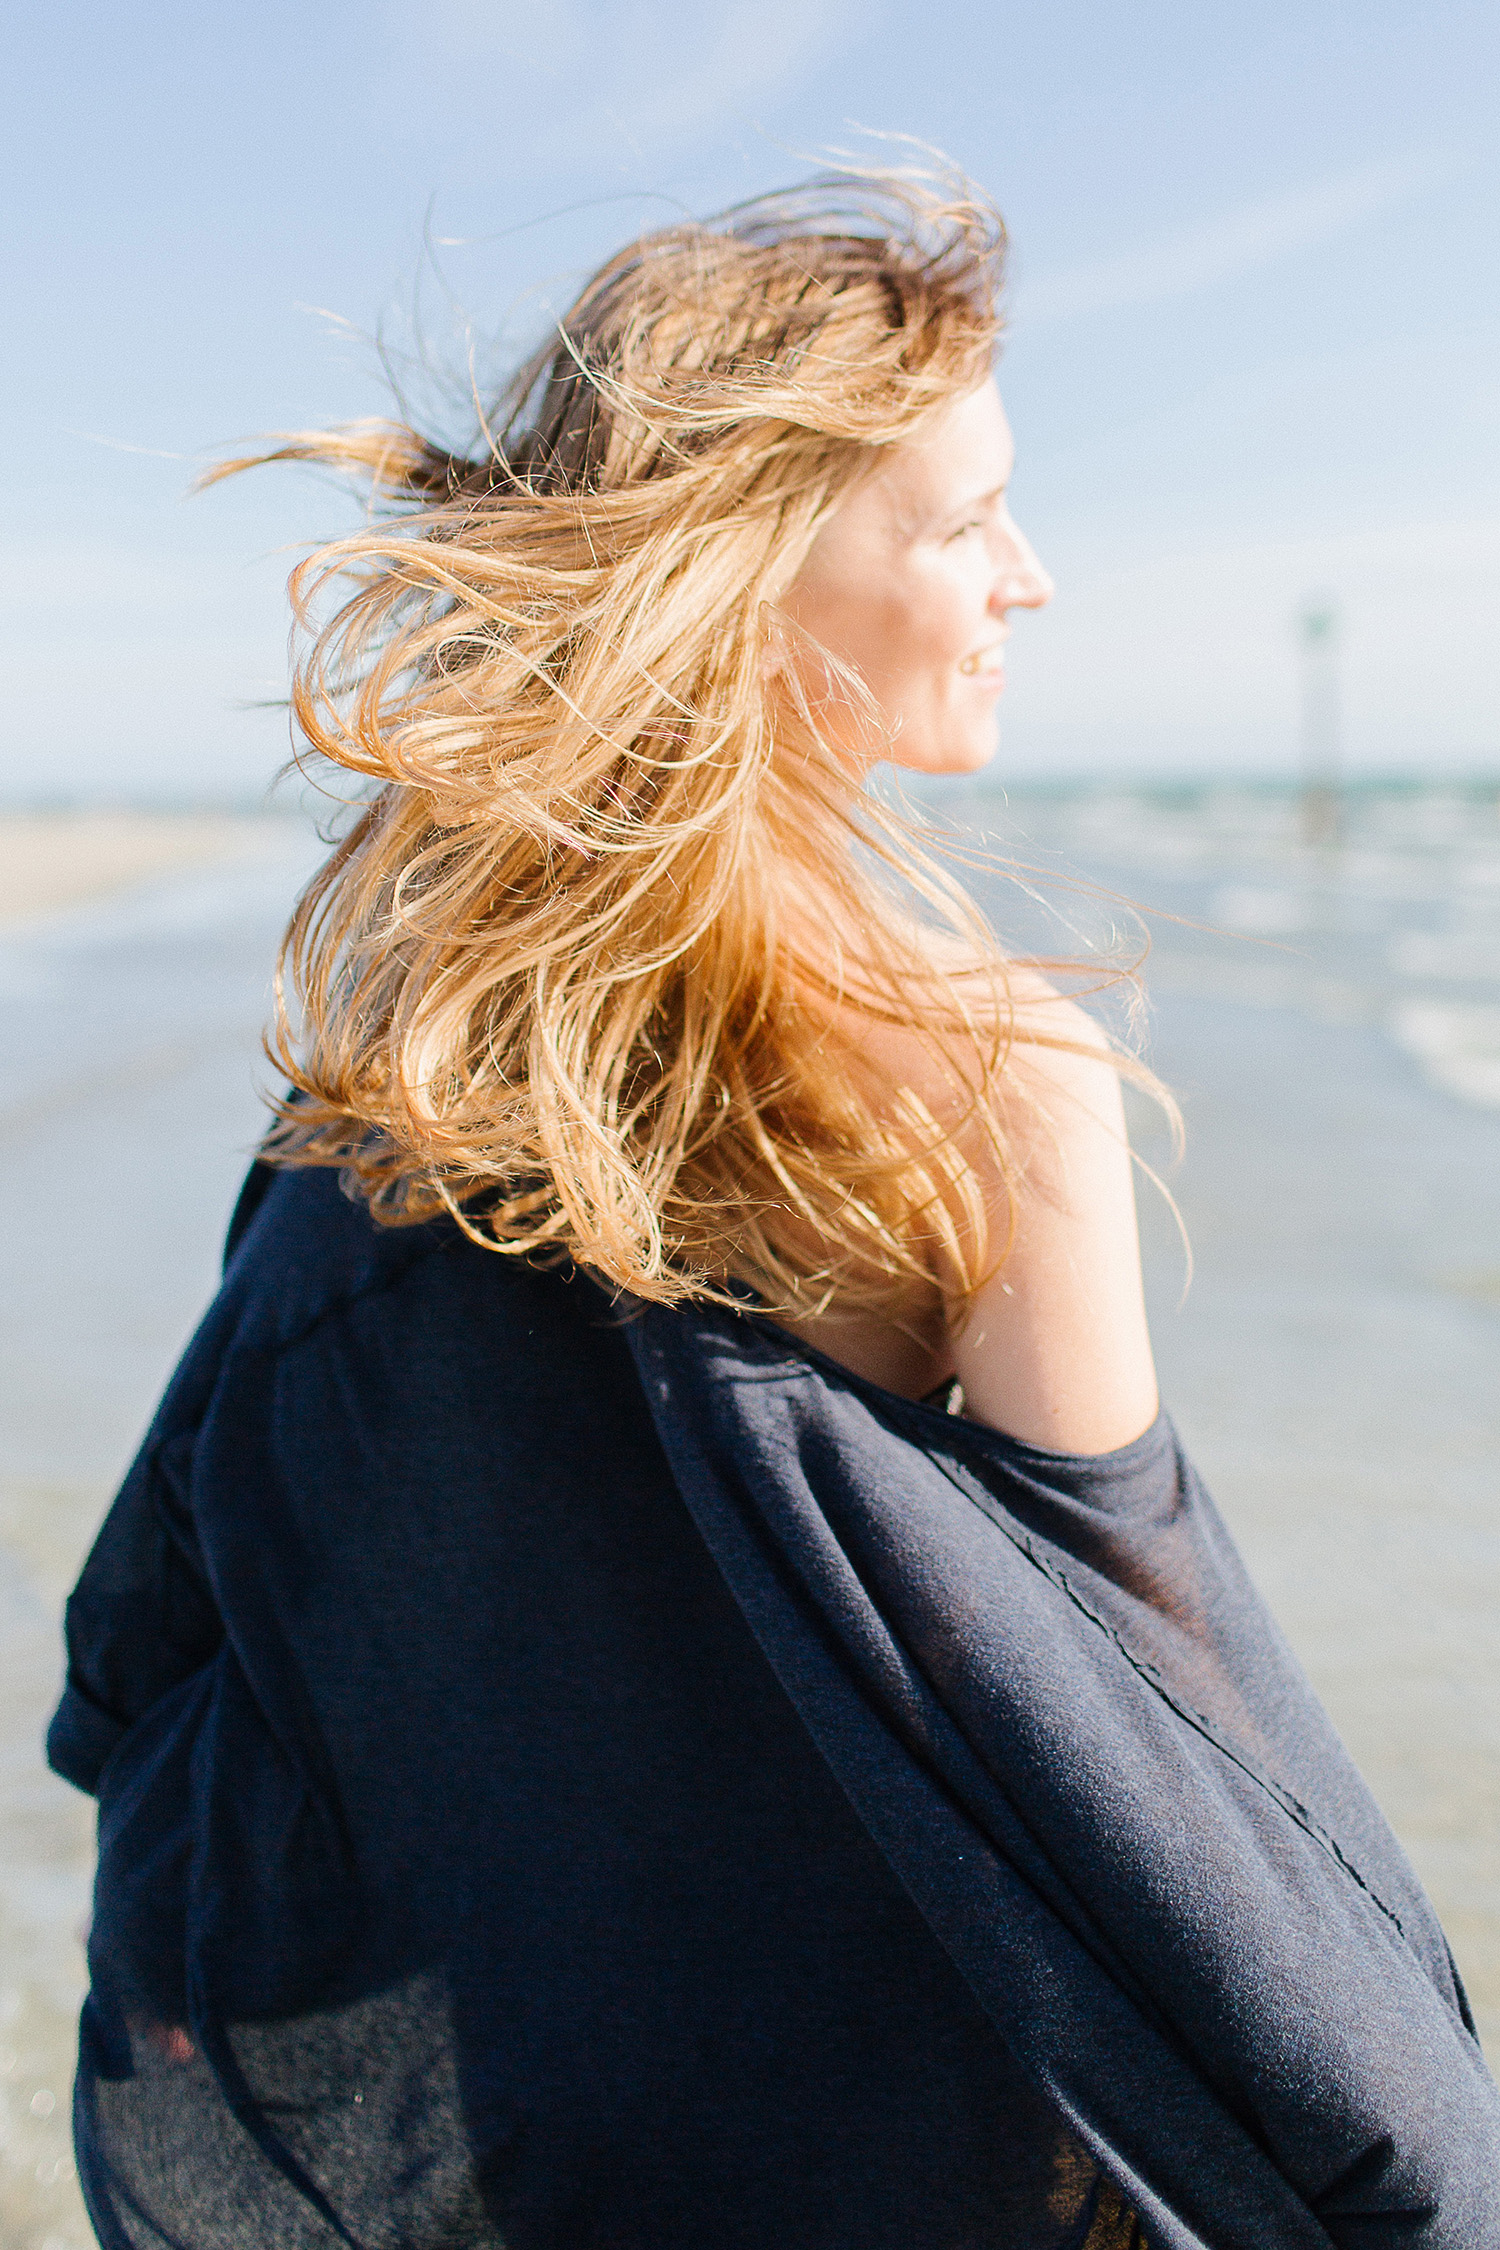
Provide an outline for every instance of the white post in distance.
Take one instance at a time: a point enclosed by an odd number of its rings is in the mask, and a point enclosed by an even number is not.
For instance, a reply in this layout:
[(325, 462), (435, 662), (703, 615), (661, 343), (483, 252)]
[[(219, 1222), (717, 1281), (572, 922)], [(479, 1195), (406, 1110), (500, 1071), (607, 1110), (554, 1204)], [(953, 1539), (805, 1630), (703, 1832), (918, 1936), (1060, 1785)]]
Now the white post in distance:
[(1340, 622), (1337, 610), (1330, 600), (1318, 599), (1306, 605), (1297, 623), (1302, 657), (1301, 750), (1302, 784), (1301, 808), (1303, 840), (1311, 845), (1330, 845), (1338, 842), (1342, 828), (1340, 793), (1340, 706), (1337, 662)]

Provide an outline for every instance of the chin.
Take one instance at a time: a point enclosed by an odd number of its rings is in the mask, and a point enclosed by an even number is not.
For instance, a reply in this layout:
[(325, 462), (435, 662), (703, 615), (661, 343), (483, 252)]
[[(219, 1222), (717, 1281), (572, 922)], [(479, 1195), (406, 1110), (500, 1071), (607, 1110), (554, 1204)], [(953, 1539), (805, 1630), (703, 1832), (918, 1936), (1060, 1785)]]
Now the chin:
[(981, 771), (993, 762), (999, 747), (998, 731), (988, 739), (972, 747), (968, 753), (943, 770), (960, 773), (972, 773)]
[(903, 755), (900, 744), (888, 755), (888, 762), (904, 770), (936, 776), (962, 776), (979, 772), (993, 760), (999, 745), (999, 725), (993, 725), (970, 736), (907, 744)]
[(935, 775), (965, 775), (980, 772), (993, 761), (999, 746), (998, 728), (980, 737), (963, 742), (943, 744), (930, 759), (922, 761), (922, 769)]

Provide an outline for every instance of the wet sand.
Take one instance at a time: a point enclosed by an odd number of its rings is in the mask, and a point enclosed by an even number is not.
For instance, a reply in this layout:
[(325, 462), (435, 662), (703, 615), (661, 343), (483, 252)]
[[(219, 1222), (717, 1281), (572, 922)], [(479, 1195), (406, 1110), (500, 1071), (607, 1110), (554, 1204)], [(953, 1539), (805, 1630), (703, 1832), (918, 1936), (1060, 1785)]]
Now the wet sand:
[[(1172, 1181), (1194, 1241), (1198, 1272), (1185, 1305), (1174, 1232), (1148, 1191), (1144, 1219), (1163, 1389), (1276, 1610), (1437, 1899), (1492, 2046), (1500, 2052), (1500, 1293), (1500, 1115), (1446, 1090), (1392, 1034), (1386, 1006), (1330, 959), (1236, 952), (1182, 929), (1163, 931), (1153, 969), (1155, 1062), (1184, 1098), (1190, 1155)], [(68, 2082), (83, 1963), (75, 1929), (88, 1904), (92, 1807), (44, 1771), (38, 1744), (59, 1683), (58, 1617), (65, 1592), (174, 1360), (213, 1288), (219, 1237), (258, 1125), (257, 1042), (279, 922), (318, 848), (300, 825), (268, 820), (197, 832), (136, 829), (137, 877), (121, 878), (123, 843), (101, 856), (95, 898), (43, 892), (0, 938), (0, 978), (10, 1036), (0, 1063), (0, 1227), (11, 1250), (0, 1307), (4, 1473), (0, 1483), (0, 1637), (7, 1677), (0, 1729), (0, 2234), (5, 2250), (85, 2250), (90, 2240), (68, 2157)], [(30, 865), (79, 868), (78, 829), (49, 843), (33, 830)], [(1160, 868), (1134, 863), (1129, 889), (1171, 888)]]
[(205, 866), (241, 857), (267, 835), (278, 832), (282, 824), (217, 811), (160, 813), (121, 808), (86, 808), (59, 813), (0, 812), (0, 929), (14, 927), (72, 907), (86, 906), (182, 868)]

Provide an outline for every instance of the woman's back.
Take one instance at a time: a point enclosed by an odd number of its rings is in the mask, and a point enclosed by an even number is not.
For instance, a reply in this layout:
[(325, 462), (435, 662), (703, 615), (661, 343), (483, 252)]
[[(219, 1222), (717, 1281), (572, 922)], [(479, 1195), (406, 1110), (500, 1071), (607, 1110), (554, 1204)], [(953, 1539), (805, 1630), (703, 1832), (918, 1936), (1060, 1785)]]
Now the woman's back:
[[(223, 1298), (176, 1387), (70, 1610), (74, 1681), (51, 1741), (60, 1769), (101, 1794), (100, 1913), (84, 2055), (84, 2176), (104, 2241), (237, 2245), (246, 2209), (261, 2241), (332, 2241), (315, 2189), (358, 2242), (600, 2246), (889, 2244), (893, 2250), (1075, 2245), (1116, 2202), (1018, 2066), (863, 1828), (761, 1653), (683, 1505), (660, 1449), (617, 1313), (584, 1278), (531, 1274), (485, 1255), (446, 1222), (390, 1234), (341, 1196), (329, 1173), (260, 1174)], [(225, 2133), (218, 2080), (228, 2067), (257, 2129)]]

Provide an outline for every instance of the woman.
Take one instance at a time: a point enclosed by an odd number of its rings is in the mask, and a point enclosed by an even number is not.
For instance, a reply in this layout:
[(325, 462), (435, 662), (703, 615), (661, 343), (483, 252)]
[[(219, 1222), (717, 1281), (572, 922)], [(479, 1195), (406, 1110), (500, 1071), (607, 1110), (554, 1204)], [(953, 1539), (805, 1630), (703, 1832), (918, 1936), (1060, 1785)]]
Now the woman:
[(389, 511), (303, 568), (296, 715), (310, 746), (377, 786), (294, 918), (277, 1052), (293, 1086), (232, 1224), (224, 1281), (69, 1604), (70, 1683), (50, 1740), (55, 1765), (100, 1798), (101, 1855), (77, 2102), (80, 2169), (104, 2243), (780, 2247), (795, 2250), (1500, 2243), (1500, 2113), (1432, 1910), (1251, 1590), (1155, 1399), (1114, 1052), (1086, 1015), (996, 945), (933, 850), (864, 787), (874, 763), (969, 772), (990, 756), (1010, 616), (1051, 591), (1005, 505), (1011, 443), (991, 377), (1002, 232), (983, 203), (949, 189), (845, 181), (643, 239), (602, 270), (464, 458), (396, 426), (306, 437), (276, 452), (359, 469)]

